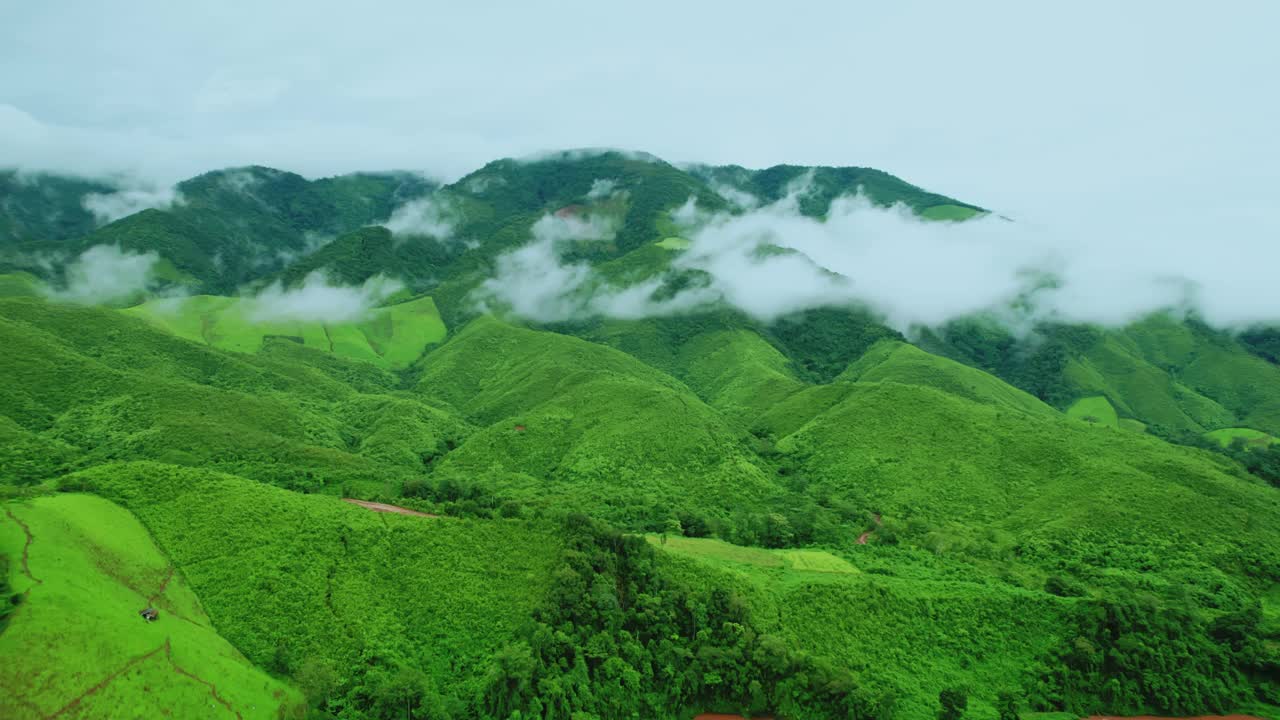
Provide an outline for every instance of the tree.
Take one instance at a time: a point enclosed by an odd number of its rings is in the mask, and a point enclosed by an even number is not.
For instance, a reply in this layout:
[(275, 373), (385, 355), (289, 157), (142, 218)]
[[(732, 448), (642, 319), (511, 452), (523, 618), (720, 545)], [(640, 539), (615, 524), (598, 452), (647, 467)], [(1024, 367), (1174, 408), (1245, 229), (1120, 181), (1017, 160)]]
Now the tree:
[(672, 517), (666, 520), (663, 531), (661, 535), (661, 542), (665, 545), (669, 535), (683, 536), (683, 528), (680, 522), (677, 518)]
[(967, 691), (961, 688), (952, 688), (943, 689), (939, 695), (939, 701), (940, 707), (938, 715), (939, 720), (962, 720), (967, 709)]
[(316, 709), (323, 708), (327, 701), (339, 684), (339, 677), (331, 662), (315, 657), (311, 657), (304, 661), (294, 677), (295, 681), (306, 697), (310, 707)]
[(440, 709), (441, 702), (429, 677), (418, 668), (400, 667), (394, 674), (382, 677), (381, 682), (374, 688), (373, 699), (373, 709), (376, 717), (386, 720), (433, 720), (444, 716)]
[(998, 693), (996, 705), (999, 720), (1019, 720), (1018, 704), (1018, 694), (1010, 690), (1005, 690)]
[(781, 548), (791, 545), (794, 539), (794, 531), (788, 518), (780, 513), (769, 513), (765, 519), (764, 543), (767, 547), (776, 548)]

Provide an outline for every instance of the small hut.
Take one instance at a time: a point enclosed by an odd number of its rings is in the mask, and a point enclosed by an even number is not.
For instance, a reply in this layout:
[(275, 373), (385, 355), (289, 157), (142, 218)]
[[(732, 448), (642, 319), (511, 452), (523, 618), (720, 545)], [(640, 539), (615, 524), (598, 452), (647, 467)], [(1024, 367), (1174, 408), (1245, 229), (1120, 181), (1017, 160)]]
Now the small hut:
[(148, 607), (140, 611), (140, 615), (145, 621), (150, 622), (155, 621), (158, 617), (158, 611), (153, 607)]

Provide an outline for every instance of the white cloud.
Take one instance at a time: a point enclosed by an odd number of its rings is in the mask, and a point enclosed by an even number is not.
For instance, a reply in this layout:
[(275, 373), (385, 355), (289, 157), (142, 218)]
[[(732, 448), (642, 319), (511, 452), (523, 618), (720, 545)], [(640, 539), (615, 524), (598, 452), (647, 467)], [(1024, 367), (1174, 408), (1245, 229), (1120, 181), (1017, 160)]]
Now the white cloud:
[(89, 193), (82, 198), (82, 206), (94, 215), (101, 224), (109, 223), (145, 209), (166, 209), (183, 202), (183, 198), (173, 186), (168, 187), (145, 187), (125, 188), (109, 193)]
[(404, 287), (400, 281), (380, 275), (370, 278), (358, 286), (333, 285), (322, 272), (317, 271), (308, 275), (299, 287), (286, 289), (279, 281), (260, 292), (248, 302), (248, 318), (255, 322), (290, 321), (338, 323), (353, 322), (365, 319), (374, 308)]
[[(1273, 221), (1230, 239), (1234, 247), (1253, 249), (1244, 255), (1225, 254), (1217, 242), (1225, 229), (1202, 211), (1203, 222), (1190, 224), (1183, 218), (1155, 218), (1125, 212), (1114, 216), (1062, 216), (1051, 226), (1036, 226), (989, 215), (958, 223), (925, 221), (901, 205), (883, 209), (858, 196), (836, 199), (824, 221), (799, 215), (795, 193), (780, 202), (740, 215), (703, 218), (701, 228), (689, 233), (693, 244), (675, 263), (679, 267), (703, 270), (711, 277), (710, 288), (727, 303), (765, 321), (799, 309), (854, 303), (869, 305), (902, 331), (917, 325), (933, 326), (974, 312), (993, 311), (1013, 320), (1008, 307), (1016, 300), (1030, 303), (1031, 318), (1120, 325), (1157, 310), (1194, 308), (1219, 327), (1280, 320), (1280, 291), (1269, 270), (1280, 264), (1280, 251), (1270, 238), (1280, 237), (1280, 223)], [(761, 252), (770, 245), (794, 252)]]
[(477, 292), (477, 299), (483, 305), (491, 307), (496, 305), (520, 316), (542, 322), (565, 320), (586, 314), (597, 285), (590, 267), (584, 263), (562, 263), (561, 255), (567, 245), (575, 242), (612, 240), (616, 231), (616, 223), (612, 218), (601, 215), (548, 215), (541, 217), (531, 228), (532, 242), (500, 256), (495, 260), (495, 276), (484, 282)]
[(712, 190), (737, 208), (742, 209), (754, 209), (760, 205), (760, 199), (753, 195), (747, 192), (721, 182), (713, 181), (709, 183)]
[(586, 197), (590, 200), (601, 199), (606, 198), (612, 195), (617, 185), (617, 179), (602, 178), (594, 180), (592, 185)]
[(160, 258), (153, 252), (140, 254), (121, 249), (117, 246), (99, 245), (90, 248), (67, 266), (65, 288), (49, 291), (52, 297), (59, 300), (87, 304), (98, 304), (125, 301), (149, 289), (154, 282), (153, 270)]
[(543, 216), (532, 227), (531, 231), (535, 240), (558, 244), (568, 241), (608, 241), (614, 238), (617, 228), (617, 221), (611, 216), (600, 214), (560, 214)]
[(433, 196), (426, 196), (411, 201), (395, 209), (390, 218), (382, 225), (398, 236), (428, 236), (441, 240), (445, 240), (451, 238), (455, 228), (454, 214), (445, 201)]
[(509, 308), (517, 315), (541, 322), (551, 322), (569, 319), (584, 314), (580, 293), (592, 277), (592, 271), (587, 264), (563, 264), (551, 239), (542, 238), (497, 258), (495, 264), (495, 276), (484, 283), (479, 290), (479, 300), (487, 306), (494, 301)]
[(1251, 234), (1230, 237), (1234, 247), (1252, 249), (1245, 256), (1221, 252), (1222, 227), (1205, 212), (1201, 223), (1126, 213), (1110, 216), (1059, 217), (1054, 226), (1039, 226), (986, 215), (963, 222), (933, 222), (922, 219), (904, 206), (880, 207), (859, 196), (835, 199), (825, 220), (800, 215), (797, 205), (806, 185), (800, 183), (780, 202), (739, 214), (704, 214), (689, 202), (675, 214), (684, 221), (692, 245), (673, 260), (675, 269), (703, 271), (708, 282), (658, 302), (653, 297), (663, 278), (653, 278), (629, 287), (615, 287), (595, 276), (587, 265), (563, 263), (559, 248), (567, 237), (589, 235), (577, 218), (544, 217), (534, 228), (534, 242), (498, 259), (496, 276), (483, 286), (487, 296), (518, 315), (545, 322), (601, 315), (626, 318), (671, 314), (722, 302), (766, 322), (788, 313), (816, 307), (862, 305), (882, 314), (888, 323), (904, 332), (985, 311), (1004, 319), (1014, 330), (1025, 330), (1042, 319), (1118, 326), (1155, 311), (1194, 309), (1216, 326), (1239, 327), (1258, 322), (1280, 323), (1280, 286), (1273, 281), (1274, 268), (1280, 265), (1280, 222), (1258, 225)]

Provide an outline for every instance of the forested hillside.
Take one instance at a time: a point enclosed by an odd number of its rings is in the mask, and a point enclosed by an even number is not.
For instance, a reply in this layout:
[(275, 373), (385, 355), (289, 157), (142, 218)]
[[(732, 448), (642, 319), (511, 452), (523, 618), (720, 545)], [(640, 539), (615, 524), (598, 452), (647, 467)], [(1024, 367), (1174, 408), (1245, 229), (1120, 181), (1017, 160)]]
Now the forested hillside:
[[(180, 183), (166, 202), (105, 222), (85, 197), (119, 192), (119, 184), (51, 176), (0, 175), (0, 503), (0, 716), (18, 718), (107, 716), (524, 719), (690, 718), (707, 711), (801, 719), (1068, 718), (1102, 715), (1280, 714), (1280, 376), (1272, 328), (1214, 328), (1194, 313), (1161, 311), (1120, 327), (1041, 320), (1015, 328), (994, 311), (904, 328), (868, 302), (823, 302), (770, 314), (733, 301), (702, 256), (720, 229), (758, 208), (793, 202), (802, 221), (819, 223), (851, 195), (930, 227), (979, 222), (989, 211), (866, 168), (679, 167), (645, 154), (577, 151), (491, 164), (442, 186), (409, 173), (366, 173), (316, 180), (262, 167), (214, 171)], [(837, 274), (764, 234), (746, 255), (748, 264), (782, 256)]]

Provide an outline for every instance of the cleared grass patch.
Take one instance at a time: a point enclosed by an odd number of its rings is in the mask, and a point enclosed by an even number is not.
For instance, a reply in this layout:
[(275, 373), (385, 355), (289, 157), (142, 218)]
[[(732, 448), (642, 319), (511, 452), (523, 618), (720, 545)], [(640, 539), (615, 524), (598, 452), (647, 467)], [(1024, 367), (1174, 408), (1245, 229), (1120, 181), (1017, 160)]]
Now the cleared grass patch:
[(1148, 426), (1144, 423), (1135, 419), (1127, 418), (1123, 418), (1119, 420), (1119, 428), (1138, 433), (1145, 433)]
[(656, 243), (659, 247), (671, 250), (683, 250), (691, 247), (691, 242), (684, 238), (676, 236), (670, 236)]
[(1248, 447), (1264, 447), (1276, 443), (1277, 439), (1269, 434), (1261, 431), (1249, 428), (1224, 428), (1205, 433), (1205, 437), (1218, 443), (1225, 448), (1238, 438), (1242, 440)]
[(1116, 428), (1120, 428), (1119, 419), (1115, 409), (1105, 396), (1093, 396), (1078, 400), (1067, 410), (1066, 415), (1070, 418), (1100, 425)]
[(429, 296), (373, 310), (367, 318), (358, 322), (336, 323), (261, 320), (255, 317), (249, 303), (240, 298), (212, 296), (195, 296), (190, 298), (156, 300), (122, 311), (142, 318), (180, 337), (227, 350), (246, 353), (258, 352), (268, 337), (285, 337), (309, 347), (353, 359), (368, 361), (389, 368), (404, 368), (420, 356), (427, 347), (443, 340), (447, 331), (436, 306)]
[(926, 208), (918, 213), (924, 218), (937, 221), (961, 221), (966, 220), (982, 213), (972, 208), (953, 204), (942, 204)]
[[(6, 504), (0, 518), (0, 551), (16, 559), (10, 566), (11, 583), (26, 596), (0, 640), (0, 717), (153, 717), (176, 716), (195, 718), (272, 717), (302, 703), (299, 693), (254, 667), (214, 629), (189, 586), (130, 512), (99, 497), (83, 495), (64, 495)], [(151, 605), (161, 612), (156, 622), (144, 622), (138, 611)]]
[(670, 537), (663, 544), (660, 535), (646, 535), (648, 541), (663, 550), (718, 564), (726, 563), (793, 571), (850, 574), (861, 572), (850, 563), (826, 551), (818, 550), (772, 550), (755, 547), (745, 547), (714, 539), (704, 538)]

